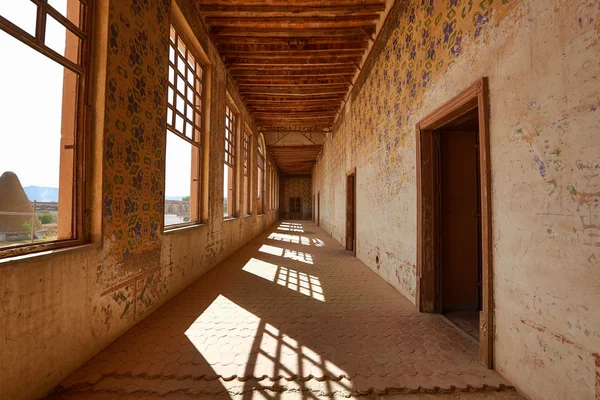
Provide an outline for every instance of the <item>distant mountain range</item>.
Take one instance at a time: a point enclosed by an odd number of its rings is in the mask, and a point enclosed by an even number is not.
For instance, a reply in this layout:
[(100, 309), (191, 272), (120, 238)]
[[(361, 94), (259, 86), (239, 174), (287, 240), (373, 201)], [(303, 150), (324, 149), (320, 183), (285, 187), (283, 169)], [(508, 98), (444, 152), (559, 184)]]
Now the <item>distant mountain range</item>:
[[(58, 202), (58, 188), (52, 187), (32, 186), (24, 187), (25, 192), (30, 201), (47, 202)], [(182, 200), (183, 196), (166, 196), (166, 200)]]
[(33, 186), (24, 187), (25, 192), (30, 201), (49, 202), (58, 202), (58, 188), (51, 187)]

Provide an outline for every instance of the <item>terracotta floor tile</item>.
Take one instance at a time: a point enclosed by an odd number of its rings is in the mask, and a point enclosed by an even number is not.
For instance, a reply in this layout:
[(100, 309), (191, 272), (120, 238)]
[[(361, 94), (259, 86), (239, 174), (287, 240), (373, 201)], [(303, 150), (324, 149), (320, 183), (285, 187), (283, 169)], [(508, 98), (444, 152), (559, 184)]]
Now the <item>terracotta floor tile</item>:
[[(70, 388), (61, 394), (61, 399), (84, 398), (98, 388), (108, 388), (117, 396), (142, 386), (150, 399), (172, 390), (202, 398), (225, 397), (239, 398), (240, 393), (255, 392), (260, 399), (261, 387), (275, 388), (279, 391), (297, 389), (298, 398), (316, 398), (311, 392), (332, 395), (384, 394), (390, 389), (434, 391), (484, 387), (504, 388), (508, 383), (497, 373), (482, 366), (477, 360), (478, 347), (436, 314), (420, 314), (411, 303), (312, 222), (298, 222), (304, 232), (282, 231), (276, 226), (258, 236), (133, 328), (64, 381), (62, 386)], [(77, 382), (89, 382), (83, 389)], [(282, 221), (281, 228), (290, 224)]]

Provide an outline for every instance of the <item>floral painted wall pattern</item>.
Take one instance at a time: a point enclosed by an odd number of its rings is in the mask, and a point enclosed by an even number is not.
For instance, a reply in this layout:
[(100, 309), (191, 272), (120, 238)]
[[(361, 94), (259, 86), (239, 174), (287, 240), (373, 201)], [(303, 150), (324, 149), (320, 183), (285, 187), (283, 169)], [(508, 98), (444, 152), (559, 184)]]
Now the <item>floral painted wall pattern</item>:
[[(498, 23), (517, 7), (518, 0), (421, 0), (407, 3), (394, 22), (393, 30), (360, 89), (333, 135), (327, 140), (323, 155), (315, 170), (315, 181), (334, 189), (321, 194), (323, 225), (336, 238), (342, 241), (345, 234), (343, 206), (327, 207), (337, 199), (344, 198), (344, 171), (354, 166), (371, 165), (377, 176), (375, 190), (370, 190), (362, 204), (359, 197), (357, 206), (372, 209), (374, 205), (381, 206), (381, 213), (392, 199), (407, 195), (407, 185), (415, 185), (414, 160), (415, 145), (414, 132), (415, 116), (421, 112), (424, 100), (432, 83), (443, 78), (446, 71), (462, 55), (465, 44), (471, 41), (486, 41), (486, 29), (491, 22)], [(409, 248), (414, 234), (401, 235), (406, 242), (400, 252), (390, 249), (399, 246), (380, 228), (374, 231), (382, 233), (377, 241), (371, 234), (373, 244), (365, 240), (359, 251), (369, 260), (381, 260), (374, 267), (407, 297), (414, 298), (416, 286), (415, 271), (416, 259)], [(387, 223), (402, 224), (394, 214)], [(358, 184), (362, 173), (358, 170)]]
[(107, 80), (107, 101), (104, 178), (104, 223), (105, 235), (115, 243), (113, 255), (127, 258), (145, 251), (155, 249), (159, 242), (158, 237), (162, 216), (164, 147), (167, 49), (169, 0), (135, 0), (130, 2), (111, 2), (110, 13), (108, 73)]
[(97, 281), (105, 288), (117, 285), (117, 290), (110, 295), (119, 306), (122, 317), (131, 317), (131, 312), (140, 314), (155, 301), (159, 291), (160, 271), (160, 236), (163, 203), (167, 70), (169, 15), (170, 0), (110, 1), (109, 31), (104, 152), (103, 227), (106, 247), (105, 262), (98, 272)]

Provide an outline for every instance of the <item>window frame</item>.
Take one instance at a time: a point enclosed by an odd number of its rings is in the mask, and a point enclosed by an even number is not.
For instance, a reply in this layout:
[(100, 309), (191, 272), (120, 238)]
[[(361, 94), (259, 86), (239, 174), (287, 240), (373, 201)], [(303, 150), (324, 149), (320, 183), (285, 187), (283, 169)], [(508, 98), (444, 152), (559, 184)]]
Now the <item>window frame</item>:
[[(265, 196), (266, 194), (265, 190), (266, 170), (266, 156), (267, 156), (264, 139), (262, 134), (259, 134), (257, 138), (257, 148), (256, 152), (257, 160), (257, 215), (264, 215), (266, 212)], [(259, 204), (261, 207), (259, 212), (258, 208)], [(260, 159), (263, 162), (259, 162)]]
[(244, 194), (244, 215), (248, 216), (252, 215), (252, 164), (252, 141), (253, 135), (246, 123), (244, 128), (242, 146), (241, 145), (242, 157), (242, 179)]
[[(0, 259), (59, 249), (79, 246), (89, 242), (90, 238), (88, 226), (84, 224), (85, 218), (86, 188), (84, 183), (89, 173), (88, 149), (91, 136), (88, 132), (91, 126), (87, 107), (91, 94), (89, 88), (91, 80), (91, 61), (92, 25), (94, 18), (94, 0), (79, 0), (79, 27), (45, 0), (30, 0), (37, 7), (34, 36), (0, 14), (0, 30), (42, 55), (47, 57), (67, 70), (77, 74), (76, 84), (77, 90), (74, 103), (73, 138), (66, 138), (61, 135), (61, 143), (59, 161), (59, 193), (72, 193), (66, 201), (66, 207), (69, 214), (71, 238), (58, 239), (40, 243), (23, 243), (0, 249)], [(65, 28), (65, 32), (69, 32), (79, 39), (77, 62), (70, 60), (68, 56), (60, 54), (45, 44), (45, 35), (46, 21), (49, 16)], [(60, 183), (66, 178), (63, 170), (69, 166), (68, 189)], [(72, 156), (72, 163), (63, 163), (63, 155), (68, 158)], [(65, 106), (64, 101), (65, 80), (63, 82), (62, 113)], [(62, 139), (71, 139), (72, 144), (64, 143)], [(67, 3), (67, 14), (72, 12)], [(67, 52), (68, 43), (65, 43), (65, 52)], [(66, 122), (61, 117), (61, 126)], [(67, 155), (69, 151), (73, 151), (71, 155)]]
[[(171, 51), (171, 29), (174, 28), (177, 35), (186, 47), (187, 52), (191, 54), (202, 70), (202, 77), (200, 82), (202, 89), (199, 95), (201, 102), (201, 106), (198, 110), (200, 120), (197, 126), (196, 134), (191, 139), (185, 135), (185, 131), (181, 133), (173, 130), (167, 122), (165, 132), (165, 153), (167, 135), (171, 133), (188, 142), (195, 149), (192, 158), (192, 170), (191, 179), (193, 184), (190, 191), (190, 219), (195, 215), (192, 221), (178, 224), (164, 225), (164, 214), (167, 202), (163, 201), (163, 216), (161, 220), (163, 234), (183, 228), (205, 225), (208, 221), (208, 180), (210, 148), (210, 136), (208, 128), (208, 123), (210, 116), (210, 92), (212, 69), (208, 56), (196, 38), (185, 17), (175, 2), (171, 3), (171, 16), (169, 24), (169, 47), (167, 51)], [(172, 63), (169, 58), (169, 68), (167, 68), (167, 119), (169, 107), (168, 91), (171, 87), (175, 93), (173, 98), (177, 98), (176, 82), (171, 84), (169, 80), (169, 69)], [(165, 157), (164, 174), (166, 187), (166, 159)], [(175, 60), (179, 61), (177, 54), (177, 41), (175, 47), (176, 55)], [(175, 121), (175, 111), (173, 111), (173, 121)], [(176, 69), (174, 74), (180, 74)], [(189, 82), (186, 79), (186, 89)]]
[[(237, 188), (239, 179), (238, 178), (238, 171), (240, 166), (239, 159), (240, 150), (239, 146), (240, 132), (240, 112), (229, 93), (227, 93), (227, 99), (225, 107), (225, 122), (229, 117), (229, 121), (233, 120), (233, 128), (229, 130), (226, 121), (224, 128), (224, 167), (229, 166), (232, 172), (231, 193), (231, 202), (232, 206), (231, 210), (231, 214), (223, 216), (225, 220), (230, 219), (237, 218), (238, 214), (238, 192)], [(227, 131), (230, 132), (229, 137), (233, 136), (232, 140), (227, 140)], [(227, 149), (233, 145), (233, 153)], [(233, 159), (233, 164), (231, 163), (231, 159)], [(228, 205), (230, 204), (228, 199)]]

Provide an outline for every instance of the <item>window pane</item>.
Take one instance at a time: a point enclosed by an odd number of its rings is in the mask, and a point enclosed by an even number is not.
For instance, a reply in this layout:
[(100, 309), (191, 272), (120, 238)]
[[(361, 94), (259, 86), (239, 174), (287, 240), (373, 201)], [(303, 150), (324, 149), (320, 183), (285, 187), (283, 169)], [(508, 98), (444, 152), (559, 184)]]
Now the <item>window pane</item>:
[[(30, 1), (16, 0), (9, 1), (7, 0), (2, 0), (0, 3), (0, 15), (27, 32), (31, 35), (35, 37), (36, 25), (37, 6)], [(1, 47), (5, 51), (5, 47)]]
[(80, 43), (80, 39), (63, 25), (57, 21), (52, 17), (48, 15), (46, 23), (46, 31), (45, 44), (50, 48), (74, 63), (78, 63)]
[(69, 19), (76, 26), (80, 27), (80, 12), (81, 4), (79, 0), (48, 0), (48, 4), (54, 8), (61, 14)]
[(226, 164), (224, 167), (224, 182), (223, 189), (224, 199), (223, 203), (224, 209), (224, 216), (226, 217), (230, 214), (228, 213), (229, 199), (229, 189), (228, 185), (229, 177), (229, 168)]
[(171, 132), (167, 132), (165, 178), (165, 206), (164, 225), (166, 226), (190, 222), (191, 171), (192, 165), (192, 145), (188, 142)]
[(75, 157), (75, 131), (78, 76), (55, 62), (0, 30), (0, 49), (11, 56), (11, 62), (0, 62), (0, 140), (2, 144), (0, 150), (0, 247), (36, 242), (73, 238), (72, 214), (73, 200), (73, 169)]

